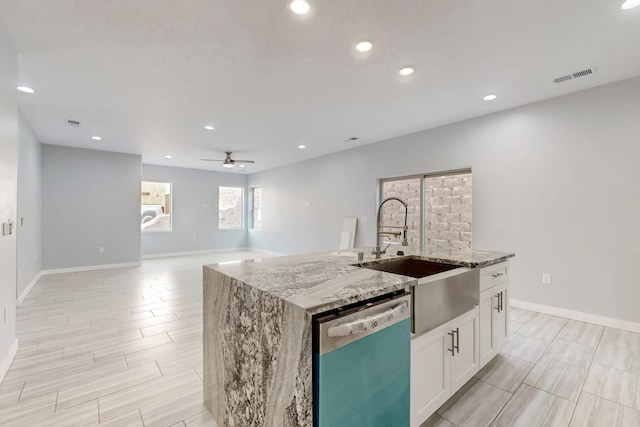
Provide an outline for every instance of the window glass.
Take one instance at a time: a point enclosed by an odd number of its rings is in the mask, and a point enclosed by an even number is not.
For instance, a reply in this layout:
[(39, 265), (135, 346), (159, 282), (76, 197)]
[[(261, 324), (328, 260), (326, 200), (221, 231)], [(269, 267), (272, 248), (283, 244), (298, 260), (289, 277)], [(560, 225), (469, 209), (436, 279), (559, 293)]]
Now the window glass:
[(152, 182), (142, 181), (141, 186), (141, 229), (143, 232), (160, 231), (172, 231), (171, 213), (172, 209), (171, 190), (171, 184), (162, 182)]
[[(413, 178), (384, 181), (382, 187), (383, 194), (382, 195), (383, 200), (389, 197), (395, 197), (399, 198), (408, 204), (407, 227), (407, 239), (409, 246), (420, 246), (421, 226), (421, 177)], [(400, 202), (394, 201), (389, 201), (383, 206), (382, 219), (382, 223), (387, 226), (394, 226), (399, 227), (404, 226), (405, 208)], [(384, 241), (402, 243), (402, 236), (396, 237), (386, 235)]]
[(252, 189), (252, 228), (257, 229), (262, 229), (261, 222), (261, 188), (257, 187)]
[(242, 229), (243, 219), (242, 221), (243, 209), (243, 189), (240, 187), (229, 187), (219, 186), (219, 229), (223, 230)]

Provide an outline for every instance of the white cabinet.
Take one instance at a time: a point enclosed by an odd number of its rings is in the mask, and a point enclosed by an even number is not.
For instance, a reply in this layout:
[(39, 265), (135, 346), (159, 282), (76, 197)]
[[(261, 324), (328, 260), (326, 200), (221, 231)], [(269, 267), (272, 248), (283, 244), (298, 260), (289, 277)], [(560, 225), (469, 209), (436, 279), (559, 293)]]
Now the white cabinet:
[(451, 395), (460, 388), (478, 372), (480, 368), (479, 351), (479, 310), (476, 306), (474, 309), (460, 316), (452, 321), (452, 328), (454, 331), (455, 345), (454, 349), (455, 353), (451, 358)]
[(411, 419), (410, 423), (412, 427), (418, 427), (444, 403), (479, 370), (479, 310), (477, 305), (474, 309), (432, 330), (412, 339), (411, 346), (411, 390), (410, 395)]
[(504, 348), (508, 342), (509, 332), (509, 308), (508, 300), (509, 294), (508, 263), (505, 262), (488, 267), (481, 270), (480, 281), (480, 299), (479, 303), (480, 319), (480, 367), (484, 366)]

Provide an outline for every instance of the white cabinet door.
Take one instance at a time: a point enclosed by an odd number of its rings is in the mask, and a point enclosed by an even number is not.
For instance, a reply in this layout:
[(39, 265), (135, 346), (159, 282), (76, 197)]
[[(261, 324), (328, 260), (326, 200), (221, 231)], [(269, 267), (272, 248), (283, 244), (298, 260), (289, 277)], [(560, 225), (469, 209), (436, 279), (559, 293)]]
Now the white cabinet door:
[(484, 366), (504, 348), (508, 342), (508, 282), (504, 281), (502, 283), (495, 286), (480, 293), (480, 302), (479, 306), (480, 312), (480, 368)]
[(495, 292), (498, 302), (500, 310), (492, 310), (492, 340), (496, 353), (500, 352), (508, 343), (509, 333), (509, 329), (508, 288), (507, 283), (504, 283), (495, 287)]
[(477, 306), (474, 309), (460, 316), (450, 323), (452, 327), (451, 331), (455, 339), (455, 345), (454, 352), (451, 356), (451, 393), (453, 394), (477, 373), (480, 367), (479, 358), (479, 311)]
[(451, 347), (451, 337), (446, 333), (450, 332), (449, 324), (445, 324), (411, 340), (411, 368), (410, 401), (411, 414), (410, 419), (411, 427), (418, 427), (450, 397), (450, 353), (447, 349)]

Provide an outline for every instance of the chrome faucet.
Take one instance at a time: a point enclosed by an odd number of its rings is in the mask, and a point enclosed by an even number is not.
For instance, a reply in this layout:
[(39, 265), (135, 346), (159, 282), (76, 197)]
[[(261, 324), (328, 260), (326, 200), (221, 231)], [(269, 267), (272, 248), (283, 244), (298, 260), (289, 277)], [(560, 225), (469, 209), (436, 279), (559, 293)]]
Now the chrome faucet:
[[(378, 259), (385, 253), (390, 244), (381, 249), (380, 239), (385, 235), (390, 235), (398, 237), (403, 234), (402, 246), (408, 246), (407, 237), (406, 239), (407, 230), (408, 204), (399, 198), (395, 197), (390, 197), (383, 200), (380, 204), (377, 211), (376, 234), (376, 246), (372, 252), (376, 257), (374, 258)], [(392, 200), (396, 200), (403, 204), (405, 209), (404, 226), (384, 226), (382, 223), (381, 212), (384, 204)], [(404, 231), (383, 231), (382, 228), (388, 228), (401, 229)]]

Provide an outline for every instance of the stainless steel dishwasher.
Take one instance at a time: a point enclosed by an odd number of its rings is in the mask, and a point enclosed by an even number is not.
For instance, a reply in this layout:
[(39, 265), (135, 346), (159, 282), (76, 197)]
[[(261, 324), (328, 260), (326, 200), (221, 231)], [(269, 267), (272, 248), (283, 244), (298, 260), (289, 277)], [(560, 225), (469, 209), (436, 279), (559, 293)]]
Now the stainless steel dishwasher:
[(410, 317), (411, 295), (401, 292), (373, 300), (366, 301), (356, 306), (319, 315), (314, 321), (313, 379), (314, 387), (314, 427), (348, 426), (353, 427), (401, 427), (409, 425), (410, 337)]

